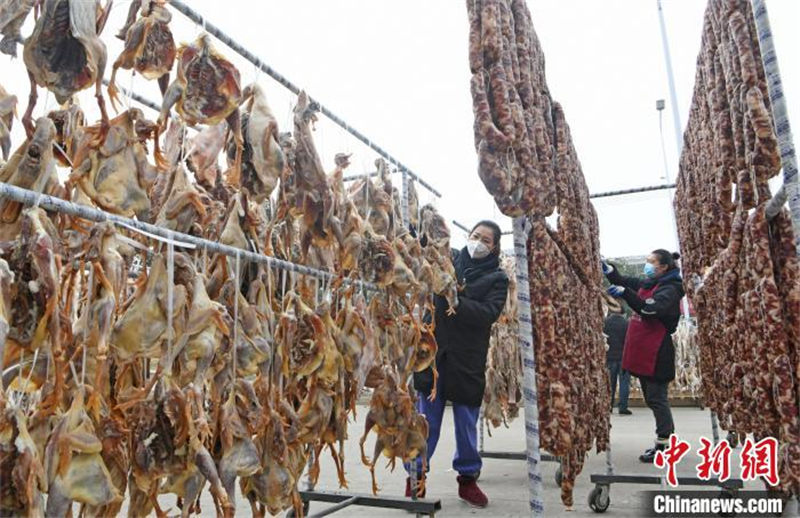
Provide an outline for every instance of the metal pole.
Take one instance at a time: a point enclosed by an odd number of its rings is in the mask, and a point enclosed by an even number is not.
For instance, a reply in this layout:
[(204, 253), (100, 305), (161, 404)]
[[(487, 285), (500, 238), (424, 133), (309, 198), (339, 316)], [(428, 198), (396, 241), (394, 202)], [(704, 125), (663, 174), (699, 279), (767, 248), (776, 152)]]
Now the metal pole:
[[(665, 64), (668, 80), (673, 118), (675, 135), (675, 139), (678, 159), (680, 159), (683, 141), (682, 134), (682, 127), (678, 110), (677, 96), (670, 54), (668, 41), (661, 0), (657, 0), (658, 14), (660, 28), (664, 53)], [(671, 221), (677, 246), (680, 247), (680, 238), (678, 233), (676, 217), (674, 211), (673, 199), (674, 195), (671, 191), (670, 193)], [(681, 301), (681, 305), (683, 309), (684, 318), (689, 318), (689, 307), (688, 298), (684, 296)], [(671, 176), (668, 169), (665, 172), (667, 184), (672, 183)]]
[(352, 505), (357, 505), (358, 501), (360, 498), (357, 494), (330, 507), (312, 515), (308, 518), (313, 518), (327, 516), (331, 514), (335, 513), (343, 509)]
[[(295, 94), (299, 94), (301, 89), (282, 75), (269, 66), (204, 17), (192, 9), (180, 0), (169, 0), (172, 7), (197, 24), (202, 26), (205, 31), (212, 35), (241, 56)], [(309, 97), (309, 101), (318, 108), (322, 114), (387, 160), (397, 165), (400, 170), (404, 171), (433, 193), (440, 197), (439, 192), (387, 152), (330, 110), (317, 101)]]
[[(38, 206), (84, 219), (97, 222), (109, 221), (127, 228), (169, 241), (178, 240), (212, 252), (236, 258), (237, 254), (242, 259), (253, 262), (262, 263), (275, 268), (330, 281), (334, 279), (334, 275), (329, 272), (294, 263), (246, 250), (163, 228), (158, 226), (103, 211), (54, 197), (0, 182), (0, 198), (7, 198), (26, 205)], [(379, 291), (378, 287), (372, 283), (344, 278), (343, 283), (348, 284), (353, 283), (357, 286), (372, 291)]]
[(752, 0), (752, 7), (767, 84), (772, 110), (783, 170), (783, 190), (788, 202), (794, 235), (797, 254), (800, 255), (800, 183), (798, 183), (798, 167), (797, 160), (780, 73), (766, 6), (764, 0)]
[[(682, 127), (678, 108), (677, 97), (674, 78), (669, 47), (661, 0), (657, 0), (659, 21), (665, 60), (671, 103), (677, 151), (677, 156), (680, 157), (682, 149)], [(670, 182), (670, 176), (667, 170), (667, 181)]]
[(712, 432), (712, 437), (715, 446), (719, 441), (719, 426), (718, 419), (716, 413), (712, 410), (710, 413), (711, 418)]
[(515, 257), (516, 261), (516, 270), (519, 330), (519, 346), (522, 352), (523, 364), (523, 388), (529, 491), (529, 503), (532, 517), (544, 517), (544, 507), (541, 468), (537, 383), (535, 368), (535, 354), (533, 344), (533, 336), (527, 252), (528, 224), (526, 217), (513, 219)]
[[(118, 90), (127, 96), (145, 106), (149, 107), (157, 112), (161, 112), (161, 105), (149, 99), (129, 90), (122, 86), (117, 86)], [(105, 78), (102, 81), (104, 85), (109, 86), (109, 80)]]
[(452, 220), (453, 225), (457, 227), (467, 233), (471, 232), (469, 231), (471, 230), (464, 225), (460, 223), (455, 220)]
[(592, 194), (589, 197), (593, 199), (596, 198), (610, 197), (624, 195), (641, 193), (660, 190), (675, 189), (675, 183), (669, 183), (660, 185), (643, 187), (621, 190), (603, 192)]

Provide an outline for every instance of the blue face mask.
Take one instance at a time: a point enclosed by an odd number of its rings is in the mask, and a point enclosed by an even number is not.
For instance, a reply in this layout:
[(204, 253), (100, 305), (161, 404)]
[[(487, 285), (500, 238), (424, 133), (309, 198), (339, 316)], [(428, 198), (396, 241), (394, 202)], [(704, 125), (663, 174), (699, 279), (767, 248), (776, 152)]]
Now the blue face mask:
[(649, 278), (654, 278), (657, 274), (656, 268), (653, 264), (649, 263), (645, 263), (643, 271), (645, 276)]

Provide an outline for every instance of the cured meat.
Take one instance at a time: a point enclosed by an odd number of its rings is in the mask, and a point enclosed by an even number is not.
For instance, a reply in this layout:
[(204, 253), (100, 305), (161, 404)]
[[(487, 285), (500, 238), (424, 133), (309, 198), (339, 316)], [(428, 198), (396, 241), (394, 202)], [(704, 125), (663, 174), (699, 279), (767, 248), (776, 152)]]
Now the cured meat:
[(113, 64), (108, 90), (110, 101), (115, 105), (118, 93), (115, 83), (116, 73), (119, 68), (133, 69), (147, 79), (157, 79), (163, 95), (169, 84), (169, 74), (176, 56), (176, 47), (169, 26), (171, 15), (164, 5), (164, 0), (136, 0), (131, 3), (130, 12), (135, 13), (136, 7), (141, 6), (141, 18), (123, 28), (125, 45), (124, 50)]
[(0, 84), (0, 149), (4, 161), (8, 159), (11, 147), (11, 132), (17, 101), (16, 96), (9, 94)]
[(16, 58), (17, 54), (16, 48), (17, 43), (23, 43), (23, 39), (20, 33), (21, 27), (37, 0), (9, 0), (0, 4), (0, 33), (4, 37), (0, 41), (0, 52)]
[(517, 416), (522, 405), (522, 361), (518, 341), (517, 292), (515, 277), (515, 262), (513, 257), (504, 256), (501, 260), (501, 265), (509, 279), (509, 285), (506, 303), (498, 321), (494, 324), (487, 357), (486, 384), (487, 389), (484, 395), (483, 418), (494, 427), (499, 427), (501, 423), (507, 426)]
[[(603, 345), (599, 240), (598, 223), (562, 107), (551, 98), (545, 79), (543, 54), (524, 0), (468, 0), (470, 84), (475, 118), (474, 134), (479, 176), (501, 211), (509, 217), (526, 216), (532, 223), (528, 252), (530, 269), (531, 305), (533, 315), (542, 447), (563, 458), (562, 502), (571, 507), (574, 481), (582, 467), (584, 456), (594, 445), (601, 452), (608, 443), (609, 423), (608, 416), (609, 394)], [(506, 369), (515, 363), (501, 357), (497, 348), (486, 374), (492, 388), (486, 399), (486, 418), (496, 425), (517, 409), (511, 405), (519, 383), (507, 378)], [(544, 222), (557, 208), (558, 218), (555, 230)]]
[(29, 137), (33, 131), (32, 113), (37, 100), (36, 85), (42, 86), (52, 91), (59, 104), (65, 103), (76, 93), (95, 84), (95, 96), (101, 112), (103, 128), (107, 127), (108, 117), (101, 88), (107, 57), (105, 44), (98, 38), (110, 13), (111, 1), (103, 8), (98, 0), (45, 0), (32, 34), (26, 39), (23, 56), (31, 84), (29, 103), (22, 120)]
[[(242, 96), (239, 71), (211, 46), (209, 34), (201, 34), (195, 42), (189, 45), (182, 45), (177, 52), (177, 77), (169, 86), (165, 93), (158, 122), (159, 127), (164, 127), (170, 110), (174, 104), (184, 122), (189, 125), (202, 124), (214, 125), (226, 119), (236, 140), (238, 150), (234, 167), (228, 182), (238, 188), (240, 181), (241, 150), (243, 145), (238, 107)], [(162, 162), (164, 158), (159, 158), (157, 152), (157, 161)]]
[(146, 149), (137, 134), (137, 125), (143, 123), (152, 128), (152, 124), (145, 120), (140, 109), (132, 108), (111, 121), (109, 129), (102, 142), (97, 142), (97, 135), (102, 130), (98, 127), (85, 127), (80, 130), (77, 139), (75, 154), (72, 158), (73, 170), (69, 181), (76, 183), (79, 189), (102, 209), (129, 217), (136, 216), (145, 221), (149, 218), (150, 206), (148, 191), (154, 182), (156, 175), (155, 167), (148, 163)]
[(711, 0), (706, 11), (690, 117), (686, 129), (674, 204), (683, 253), (684, 280), (697, 312), (699, 357), (703, 392), (707, 405), (719, 415), (722, 426), (743, 435), (751, 433), (758, 437), (774, 436), (780, 443), (779, 469), (781, 489), (794, 494), (800, 493), (800, 452), (798, 447), (800, 393), (797, 383), (800, 367), (798, 353), (800, 285), (798, 281), (798, 262), (791, 225), (784, 209), (768, 222), (766, 207), (771, 195), (767, 181), (778, 173), (781, 165), (750, 2)]

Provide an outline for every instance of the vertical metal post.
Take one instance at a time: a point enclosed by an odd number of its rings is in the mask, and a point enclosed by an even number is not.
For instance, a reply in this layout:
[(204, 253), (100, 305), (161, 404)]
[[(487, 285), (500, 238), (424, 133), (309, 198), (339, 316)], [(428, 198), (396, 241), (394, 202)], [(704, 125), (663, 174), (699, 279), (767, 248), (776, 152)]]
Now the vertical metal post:
[(713, 410), (710, 412), (712, 431), (712, 435), (714, 446), (719, 442), (719, 426), (718, 419), (716, 414)]
[[(661, 0), (657, 0), (658, 15), (668, 81), (675, 136), (675, 142), (677, 150), (677, 156), (679, 161), (682, 151), (682, 127), (678, 108), (677, 97), (669, 47)], [(678, 233), (676, 217), (674, 212), (673, 201), (674, 195), (672, 190), (670, 193), (671, 220), (677, 246), (680, 247), (680, 237)], [(689, 307), (688, 298), (684, 296), (681, 303), (683, 311), (684, 318), (689, 318)], [(671, 177), (668, 167), (665, 171), (666, 179), (666, 183), (672, 183)]]
[(524, 216), (513, 220), (514, 240), (516, 267), (519, 331), (519, 346), (522, 350), (523, 366), (523, 388), (526, 440), (529, 486), (529, 503), (532, 517), (544, 517), (544, 509), (542, 485), (537, 385), (535, 367), (535, 356), (533, 344), (533, 335), (527, 253), (528, 221)]
[(607, 446), (606, 453), (606, 472), (609, 476), (614, 474), (614, 467), (612, 458), (611, 443), (609, 436), (609, 442)]
[[(678, 108), (677, 97), (669, 47), (661, 0), (657, 0), (659, 21), (666, 68), (667, 73), (674, 127), (677, 151), (677, 155), (679, 158), (682, 150), (682, 127)], [(669, 172), (666, 183), (670, 183)]]
[(765, 70), (768, 90), (783, 169), (784, 188), (788, 201), (794, 233), (796, 251), (800, 256), (800, 183), (798, 183), (798, 165), (779, 68), (766, 7), (764, 0), (752, 0), (752, 7), (763, 65)]

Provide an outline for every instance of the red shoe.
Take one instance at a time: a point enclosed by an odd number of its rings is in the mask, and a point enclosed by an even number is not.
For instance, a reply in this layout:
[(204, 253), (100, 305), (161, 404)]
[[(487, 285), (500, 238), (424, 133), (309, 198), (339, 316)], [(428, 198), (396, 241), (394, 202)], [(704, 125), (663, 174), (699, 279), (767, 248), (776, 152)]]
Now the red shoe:
[[(406, 478), (405, 497), (410, 498), (412, 497), (411, 484), (411, 479), (412, 478), (408, 477)], [(421, 492), (417, 491), (417, 498), (425, 498), (426, 492), (427, 491), (423, 488)], [(418, 480), (417, 485), (419, 482)]]
[(459, 497), (471, 506), (477, 508), (485, 508), (488, 504), (488, 499), (478, 486), (475, 477), (461, 476), (460, 474), (457, 478), (459, 486)]

